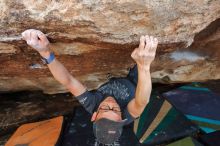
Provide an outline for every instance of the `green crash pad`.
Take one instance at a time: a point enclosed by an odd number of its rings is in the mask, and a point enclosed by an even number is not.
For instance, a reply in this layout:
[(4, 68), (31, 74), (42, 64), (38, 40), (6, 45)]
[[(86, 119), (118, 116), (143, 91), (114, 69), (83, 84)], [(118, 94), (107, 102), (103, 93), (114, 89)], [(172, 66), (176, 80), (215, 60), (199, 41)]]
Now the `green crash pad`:
[(203, 145), (197, 141), (191, 138), (191, 137), (187, 137), (182, 139), (167, 145), (168, 146), (205, 146)]
[(134, 131), (140, 142), (147, 146), (154, 145), (171, 143), (172, 142), (187, 136), (189, 136), (199, 132), (199, 128), (189, 120), (180, 112), (174, 108), (171, 104), (162, 97), (155, 93), (152, 93), (149, 104), (146, 107), (144, 111), (138, 120), (135, 121), (134, 126)]

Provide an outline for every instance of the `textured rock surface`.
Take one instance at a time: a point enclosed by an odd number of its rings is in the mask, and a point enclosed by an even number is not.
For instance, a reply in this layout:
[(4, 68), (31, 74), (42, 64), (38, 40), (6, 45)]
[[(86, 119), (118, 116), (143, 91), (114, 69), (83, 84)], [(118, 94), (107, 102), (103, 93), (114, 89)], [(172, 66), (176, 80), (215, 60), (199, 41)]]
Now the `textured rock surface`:
[(41, 64), (39, 55), (28, 47), (24, 42), (20, 40), (20, 33), (26, 29), (31, 28), (39, 29), (48, 34), (49, 39), (53, 43), (52, 47), (58, 58), (68, 69), (74, 75), (90, 88), (95, 88), (102, 83), (106, 81), (106, 77), (109, 73), (115, 76), (124, 76), (127, 72), (127, 68), (134, 63), (130, 57), (131, 52), (138, 44), (138, 38), (143, 34), (153, 35), (158, 37), (160, 43), (155, 61), (152, 65), (152, 76), (155, 82), (180, 82), (203, 81), (210, 79), (220, 79), (219, 59), (220, 55), (219, 45), (220, 33), (219, 27), (220, 21), (220, 0), (157, 0), (153, 1), (149, 0), (115, 0), (111, 1), (103, 0), (98, 0), (94, 1), (90, 0), (75, 1), (63, 0), (41, 0), (37, 1), (33, 0), (0, 0), (0, 62), (0, 91), (6, 91), (29, 90), (42, 90), (48, 93), (64, 92), (66, 90), (53, 79), (47, 68)]

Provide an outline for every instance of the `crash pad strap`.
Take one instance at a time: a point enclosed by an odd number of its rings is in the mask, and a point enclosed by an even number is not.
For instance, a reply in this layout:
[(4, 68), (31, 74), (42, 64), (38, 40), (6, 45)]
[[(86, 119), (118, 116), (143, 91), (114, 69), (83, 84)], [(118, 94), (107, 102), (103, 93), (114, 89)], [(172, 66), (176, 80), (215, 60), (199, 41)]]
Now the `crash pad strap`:
[(171, 105), (166, 101), (165, 101), (162, 106), (159, 112), (156, 117), (148, 128), (144, 134), (140, 139), (140, 142), (143, 143), (144, 141), (156, 128), (164, 118), (170, 110), (171, 109)]
[(52, 119), (34, 123), (25, 124), (19, 127), (16, 131), (8, 141), (5, 146), (54, 146), (56, 143), (60, 135), (61, 129), (62, 129), (63, 117), (61, 116)]
[(134, 125), (133, 129), (134, 133), (137, 133), (138, 129), (138, 125), (139, 123), (140, 117), (134, 121)]

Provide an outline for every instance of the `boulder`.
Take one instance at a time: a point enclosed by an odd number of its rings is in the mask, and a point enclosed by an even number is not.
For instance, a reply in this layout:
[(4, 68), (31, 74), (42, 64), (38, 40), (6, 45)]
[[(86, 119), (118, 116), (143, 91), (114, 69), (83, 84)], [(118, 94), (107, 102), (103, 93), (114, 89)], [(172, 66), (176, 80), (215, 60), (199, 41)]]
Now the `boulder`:
[(56, 81), (53, 78), (47, 67), (41, 63), (39, 54), (26, 45), (21, 39), (20, 33), (29, 28), (38, 29), (46, 33), (51, 43), (51, 49), (55, 52), (56, 56), (66, 67), (70, 72), (73, 75), (81, 81), (90, 89), (96, 88), (101, 84), (107, 81), (107, 76), (123, 76), (127, 74), (128, 70), (134, 63), (130, 56), (133, 49), (138, 46), (140, 36), (146, 34), (156, 36), (159, 40), (156, 58), (151, 67), (151, 73), (153, 82), (171, 83), (179, 83), (220, 79), (219, 57), (220, 57), (219, 43), (220, 35), (220, 4), (219, 0), (146, 0), (94, 0), (72, 0), (41, 0), (37, 1), (33, 0), (0, 0), (0, 87), (0, 91), (6, 92), (10, 91), (31, 90), (42, 90), (46, 93), (55, 93), (66, 92), (66, 89)]

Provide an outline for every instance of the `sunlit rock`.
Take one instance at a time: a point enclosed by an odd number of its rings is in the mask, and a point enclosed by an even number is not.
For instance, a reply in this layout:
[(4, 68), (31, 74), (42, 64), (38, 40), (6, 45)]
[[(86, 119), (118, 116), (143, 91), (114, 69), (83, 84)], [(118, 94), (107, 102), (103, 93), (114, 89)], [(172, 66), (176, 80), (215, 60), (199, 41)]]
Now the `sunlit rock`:
[(220, 79), (219, 68), (219, 61), (220, 53), (219, 46), (220, 32), (219, 28), (220, 24), (220, 4), (219, 0), (144, 0), (114, 0), (110, 1), (106, 0), (98, 0), (94, 1), (90, 0), (75, 1), (63, 0), (46, 0), (42, 1), (28, 0), (0, 0), (0, 69), (0, 91), (6, 91), (29, 90), (42, 90), (47, 93), (65, 92), (67, 90), (53, 79), (51, 74), (47, 68), (41, 63), (39, 54), (31, 49), (21, 39), (20, 33), (27, 29), (31, 28), (38, 29), (46, 33), (52, 44), (51, 47), (55, 53), (57, 58), (66, 66), (69, 71), (86, 85), (90, 89), (98, 87), (101, 83), (105, 82), (108, 75), (121, 76), (126, 75), (128, 68), (134, 64), (130, 56), (133, 49), (138, 46), (139, 36), (146, 34), (156, 36), (159, 40), (159, 45), (156, 58), (151, 67), (153, 81), (166, 83), (175, 82), (182, 82), (205, 81), (211, 79)]

